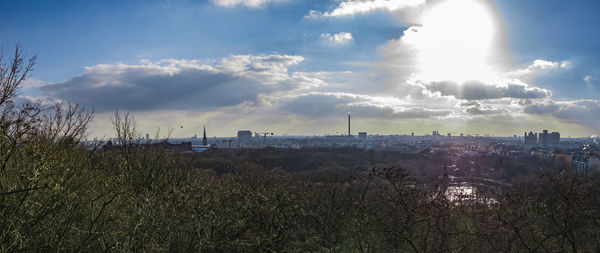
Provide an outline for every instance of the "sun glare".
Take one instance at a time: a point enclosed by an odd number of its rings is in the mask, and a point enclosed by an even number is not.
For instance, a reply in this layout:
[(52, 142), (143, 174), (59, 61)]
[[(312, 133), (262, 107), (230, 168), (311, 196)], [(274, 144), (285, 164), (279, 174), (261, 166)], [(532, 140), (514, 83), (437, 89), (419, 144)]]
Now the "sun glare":
[(421, 38), (419, 42), (421, 50), (419, 58), (421, 68), (421, 74), (430, 81), (455, 81), (459, 83), (470, 80), (487, 80), (494, 78), (493, 71), (488, 63), (496, 30), (496, 23), (492, 14), (480, 0), (449, 0), (436, 6), (425, 15), (423, 25), (419, 31)]

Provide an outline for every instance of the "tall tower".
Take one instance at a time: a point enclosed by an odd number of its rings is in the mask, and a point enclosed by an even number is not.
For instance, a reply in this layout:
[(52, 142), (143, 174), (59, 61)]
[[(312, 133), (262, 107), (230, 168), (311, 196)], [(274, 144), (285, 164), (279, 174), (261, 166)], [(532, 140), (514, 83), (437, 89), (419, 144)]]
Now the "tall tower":
[(351, 116), (349, 111), (348, 113), (348, 137), (352, 136), (351, 135), (351, 122), (350, 124)]
[(207, 142), (206, 133), (205, 127), (204, 125), (203, 136), (202, 145), (205, 146), (207, 146)]

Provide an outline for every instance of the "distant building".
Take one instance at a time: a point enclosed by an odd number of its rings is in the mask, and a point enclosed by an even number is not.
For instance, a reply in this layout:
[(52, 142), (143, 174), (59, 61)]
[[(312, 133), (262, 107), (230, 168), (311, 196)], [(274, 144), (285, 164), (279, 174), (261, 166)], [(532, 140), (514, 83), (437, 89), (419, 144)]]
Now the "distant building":
[(549, 133), (548, 130), (543, 130), (543, 132), (538, 134), (539, 133), (534, 133), (530, 131), (529, 134), (525, 132), (524, 137), (524, 144), (527, 145), (540, 145), (544, 147), (553, 146), (558, 146), (560, 143), (560, 134), (559, 132), (555, 132)]
[(339, 140), (337, 141), (342, 140), (347, 141), (348, 137), (349, 136), (343, 135), (328, 135), (324, 136), (326, 140)]
[(550, 145), (559, 145), (560, 143), (560, 133), (558, 132), (552, 132), (549, 136), (547, 140), (547, 143)]
[(537, 145), (538, 141), (538, 136), (536, 132), (534, 135), (534, 133), (530, 131), (528, 135), (525, 131), (524, 138), (524, 144), (527, 145)]
[(248, 140), (252, 138), (252, 132), (249, 130), (239, 130), (237, 134), (237, 138), (240, 140)]
[(149, 135), (149, 133), (146, 133), (146, 141), (149, 141), (150, 140)]
[(560, 134), (557, 132), (548, 133), (548, 130), (543, 130), (543, 132), (539, 134), (539, 144), (540, 144), (545, 147), (548, 146), (552, 146), (559, 145), (560, 141)]
[(548, 130), (543, 130), (543, 132), (539, 134), (538, 138), (538, 142), (544, 146), (546, 146), (548, 142), (548, 136), (549, 138)]
[(359, 132), (358, 134), (358, 138), (361, 139), (367, 139), (367, 132)]

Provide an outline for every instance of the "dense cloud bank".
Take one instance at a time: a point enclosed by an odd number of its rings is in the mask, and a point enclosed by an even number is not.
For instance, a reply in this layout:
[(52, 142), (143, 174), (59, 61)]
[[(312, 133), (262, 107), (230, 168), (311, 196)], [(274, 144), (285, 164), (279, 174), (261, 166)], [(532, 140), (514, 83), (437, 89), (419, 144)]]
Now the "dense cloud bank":
[(548, 115), (552, 116), (560, 120), (586, 126), (593, 130), (598, 130), (600, 126), (600, 100), (585, 100), (565, 101), (561, 101), (545, 100), (547, 101), (535, 102), (529, 101), (525, 103), (524, 112), (529, 114)]
[(281, 55), (259, 56), (248, 56), (242, 55), (228, 58), (215, 65), (202, 65), (194, 61), (180, 60), (165, 60), (157, 62), (143, 62), (138, 65), (129, 65), (121, 64), (109, 65), (105, 64), (87, 67), (84, 74), (64, 81), (39, 88), (43, 95), (93, 106), (97, 112), (110, 111), (116, 108), (133, 111), (146, 111), (162, 109), (189, 110), (204, 110), (236, 105), (246, 102), (256, 102), (259, 94), (266, 93), (279, 89), (288, 89), (292, 87), (277, 87), (278, 83), (289, 78), (287, 74), (287, 67), (302, 61), (302, 57)]
[(297, 114), (313, 117), (323, 117), (328, 116), (343, 115), (347, 112), (352, 112), (363, 117), (386, 118), (426, 118), (438, 116), (446, 116), (450, 114), (451, 110), (439, 110), (403, 105), (402, 101), (392, 99), (385, 102), (386, 98), (344, 93), (313, 93), (296, 97), (283, 105), (281, 109)]
[(535, 87), (530, 87), (520, 84), (492, 85), (477, 81), (472, 81), (463, 83), (449, 82), (433, 82), (424, 84), (428, 91), (437, 92), (444, 96), (453, 96), (458, 99), (475, 100), (495, 99), (504, 98), (535, 99), (549, 98), (552, 94), (551, 91)]
[[(304, 62), (304, 57), (285, 55), (234, 55), (209, 64), (201, 64), (197, 61), (168, 59), (154, 62), (143, 61), (138, 64), (105, 64), (86, 67), (84, 73), (64, 81), (46, 85), (41, 84), (34, 86), (45, 96), (52, 99), (62, 99), (92, 107), (99, 113), (109, 112), (116, 109), (139, 112), (167, 111), (172, 110), (196, 112), (210, 112), (214, 114), (239, 114), (251, 112), (255, 115), (274, 115), (273, 112), (290, 114), (310, 118), (322, 118), (339, 117), (349, 112), (366, 119), (430, 119), (481, 118), (515, 120), (515, 116), (537, 115), (548, 116), (563, 122), (578, 124), (594, 131), (598, 130), (599, 120), (591, 116), (600, 114), (598, 101), (587, 100), (558, 102), (553, 100), (551, 91), (533, 86), (514, 78), (512, 82), (497, 85), (476, 81), (460, 83), (451, 81), (429, 82), (422, 80), (408, 80), (391, 86), (386, 83), (374, 83), (369, 87), (352, 79), (362, 73), (344, 72), (294, 72), (293, 67)], [(556, 63), (538, 61), (525, 69), (535, 70), (559, 68)], [(381, 92), (368, 95), (369, 88)], [(33, 99), (23, 97), (22, 101), (29, 101)], [(529, 73), (523, 69), (520, 74)]]

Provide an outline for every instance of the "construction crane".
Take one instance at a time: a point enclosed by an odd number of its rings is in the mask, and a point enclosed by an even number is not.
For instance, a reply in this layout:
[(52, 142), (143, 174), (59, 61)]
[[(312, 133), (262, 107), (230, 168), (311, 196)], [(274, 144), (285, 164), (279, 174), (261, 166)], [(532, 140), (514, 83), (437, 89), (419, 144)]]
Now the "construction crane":
[(266, 132), (255, 132), (255, 136), (263, 135), (264, 137), (265, 143), (266, 141), (266, 139), (267, 135), (271, 135), (271, 136), (275, 134), (271, 132), (272, 133)]

